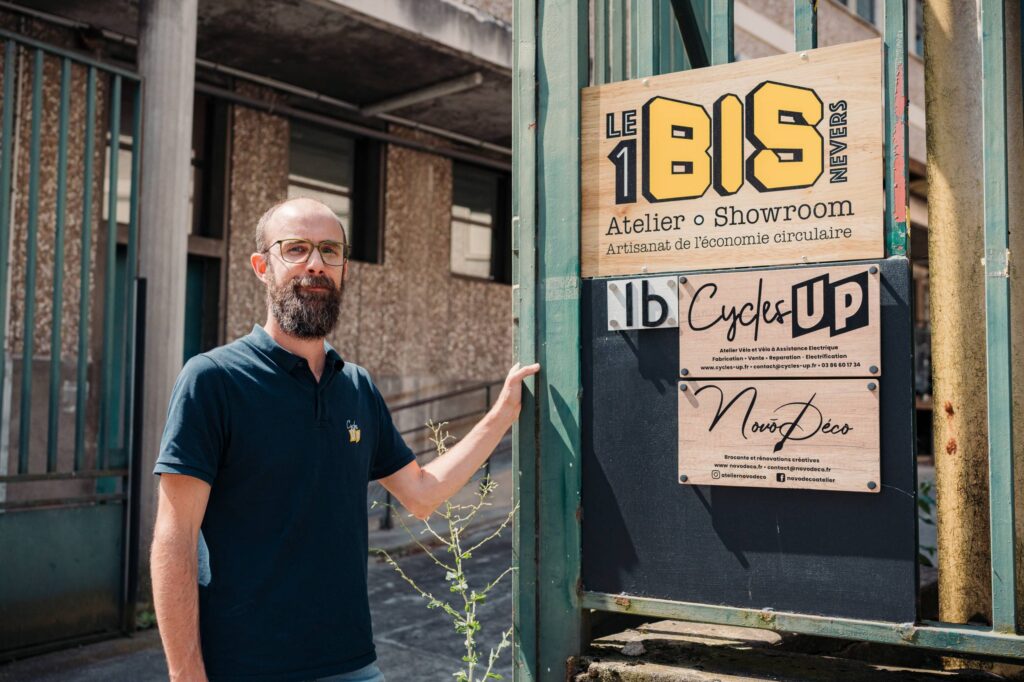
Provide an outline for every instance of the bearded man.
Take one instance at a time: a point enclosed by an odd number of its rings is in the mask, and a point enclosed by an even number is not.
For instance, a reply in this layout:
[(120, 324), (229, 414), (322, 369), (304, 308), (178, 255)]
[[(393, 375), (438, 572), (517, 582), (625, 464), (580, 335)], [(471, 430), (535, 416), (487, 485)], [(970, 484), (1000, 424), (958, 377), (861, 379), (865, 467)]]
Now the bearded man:
[(421, 468), (395, 428), (384, 401), (364, 369), (345, 360), (324, 340), (337, 324), (347, 268), (348, 247), (341, 224), (328, 206), (311, 199), (294, 199), (272, 206), (259, 221), (251, 266), (267, 290), (267, 322), (239, 340), (190, 359), (181, 372), (172, 395), (155, 473), (160, 475), (158, 508), (151, 558), (154, 603), (172, 680), (384, 680), (375, 663), (367, 591), (367, 482), (376, 479), (415, 516), (424, 518), (464, 485), (483, 464), (519, 414), (522, 380), (540, 366), (513, 367), (492, 410), (443, 457)]

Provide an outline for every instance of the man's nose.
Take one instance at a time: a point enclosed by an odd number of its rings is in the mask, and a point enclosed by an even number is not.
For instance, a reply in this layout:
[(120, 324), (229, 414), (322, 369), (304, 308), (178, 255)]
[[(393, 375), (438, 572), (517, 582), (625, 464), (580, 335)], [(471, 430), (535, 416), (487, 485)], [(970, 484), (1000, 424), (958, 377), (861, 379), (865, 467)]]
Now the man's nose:
[(319, 249), (314, 248), (306, 264), (307, 270), (311, 273), (324, 273), (326, 268), (326, 267)]

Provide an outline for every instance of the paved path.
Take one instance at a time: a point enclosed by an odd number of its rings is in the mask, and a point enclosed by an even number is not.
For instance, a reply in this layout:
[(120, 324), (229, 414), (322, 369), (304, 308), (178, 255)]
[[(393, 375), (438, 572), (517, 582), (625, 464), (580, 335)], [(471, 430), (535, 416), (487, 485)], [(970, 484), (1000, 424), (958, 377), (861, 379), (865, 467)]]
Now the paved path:
[[(442, 611), (426, 609), (425, 603), (387, 564), (371, 558), (368, 581), (379, 664), (390, 682), (450, 680), (461, 664), (462, 642)], [(28, 681), (39, 682), (155, 682), (167, 679), (166, 667), (156, 630), (150, 630), (139, 635), (24, 660), (0, 667), (0, 682)], [(476, 553), (467, 571), (471, 586), (481, 585), (495, 577), (511, 563), (511, 529)], [(494, 598), (478, 610), (483, 627), (483, 641), (492, 646), (500, 637), (500, 628), (511, 626), (511, 582), (508, 577), (492, 592)], [(425, 588), (438, 595), (455, 596), (447, 592), (443, 571), (422, 554), (412, 554), (399, 560), (404, 569)], [(502, 664), (496, 671), (511, 680), (510, 648), (503, 651)]]

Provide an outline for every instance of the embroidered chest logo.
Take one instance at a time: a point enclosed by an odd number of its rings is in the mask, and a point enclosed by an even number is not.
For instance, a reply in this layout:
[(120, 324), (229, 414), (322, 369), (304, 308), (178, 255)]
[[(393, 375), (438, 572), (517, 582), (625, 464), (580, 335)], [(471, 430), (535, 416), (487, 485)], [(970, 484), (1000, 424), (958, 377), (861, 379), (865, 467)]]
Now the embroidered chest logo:
[(359, 426), (353, 420), (346, 420), (346, 426), (348, 431), (350, 443), (359, 443), (361, 439), (361, 431)]

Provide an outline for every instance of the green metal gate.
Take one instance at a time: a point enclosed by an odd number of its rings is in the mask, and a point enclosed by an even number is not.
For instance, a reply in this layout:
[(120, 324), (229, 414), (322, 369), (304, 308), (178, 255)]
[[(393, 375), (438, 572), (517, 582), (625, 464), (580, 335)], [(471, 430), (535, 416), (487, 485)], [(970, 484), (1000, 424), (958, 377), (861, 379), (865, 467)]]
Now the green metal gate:
[[(586, 641), (584, 613), (589, 609), (828, 636), (1016, 659), (1024, 659), (1024, 636), (1018, 631), (1015, 557), (1007, 201), (1005, 9), (1003, 0), (982, 0), (986, 274), (991, 541), (993, 614), (991, 627), (932, 622), (888, 623), (586, 592), (580, 581), (581, 404), (580, 399), (580, 91), (582, 87), (733, 61), (733, 0), (535, 0), (515, 3), (513, 139), (515, 148), (513, 231), (514, 314), (517, 360), (542, 363), (535, 390), (525, 397), (514, 450), (519, 510), (514, 536), (515, 674), (517, 680), (562, 680)], [(884, 0), (886, 258), (908, 258), (908, 196), (907, 1)], [(795, 0), (793, 14), (796, 51), (817, 47), (817, 0)]]
[(135, 73), (1, 30), (2, 82), (0, 145), (0, 335), (4, 357), (0, 365), (0, 660), (125, 631), (134, 619), (134, 556), (132, 442), (135, 340), (137, 209), (141, 87)]

